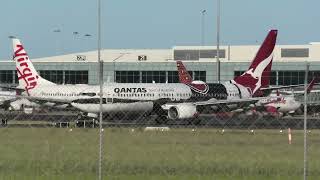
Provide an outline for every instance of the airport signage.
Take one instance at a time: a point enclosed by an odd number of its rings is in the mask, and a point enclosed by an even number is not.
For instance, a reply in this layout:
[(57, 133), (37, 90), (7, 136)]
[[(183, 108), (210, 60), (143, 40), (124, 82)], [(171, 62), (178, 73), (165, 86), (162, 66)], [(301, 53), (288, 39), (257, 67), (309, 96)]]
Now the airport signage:
[(76, 57), (76, 61), (86, 61), (86, 56), (82, 55), (77, 55)]
[(139, 55), (138, 57), (138, 61), (146, 61), (147, 60), (147, 56), (145, 55)]

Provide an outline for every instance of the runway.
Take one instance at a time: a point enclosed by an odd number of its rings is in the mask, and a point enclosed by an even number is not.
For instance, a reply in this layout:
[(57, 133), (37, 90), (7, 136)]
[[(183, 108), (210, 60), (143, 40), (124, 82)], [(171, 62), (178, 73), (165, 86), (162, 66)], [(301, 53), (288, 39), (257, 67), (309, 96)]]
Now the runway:
[[(302, 115), (292, 117), (272, 118), (259, 118), (255, 117), (239, 118), (220, 118), (210, 115), (202, 115), (197, 118), (197, 123), (191, 120), (178, 120), (176, 121), (170, 120), (164, 124), (159, 124), (154, 120), (158, 117), (155, 115), (145, 117), (133, 116), (119, 118), (107, 116), (103, 119), (103, 127), (135, 127), (158, 126), (163, 126), (163, 125), (174, 128), (198, 127), (205, 128), (216, 128), (253, 129), (283, 129), (288, 128), (299, 129), (303, 129), (303, 123), (304, 119)], [(66, 127), (76, 123), (83, 124), (83, 121), (77, 121), (78, 112), (69, 111), (57, 111), (27, 114), (18, 111), (12, 112), (4, 111), (0, 110), (0, 116), (1, 120), (7, 120), (7, 125), (4, 127), (35, 127), (33, 128), (42, 127)], [(320, 129), (320, 117), (308, 116), (308, 129)], [(87, 127), (97, 126), (98, 122), (94, 125), (92, 125), (92, 119), (87, 119), (86, 121)]]

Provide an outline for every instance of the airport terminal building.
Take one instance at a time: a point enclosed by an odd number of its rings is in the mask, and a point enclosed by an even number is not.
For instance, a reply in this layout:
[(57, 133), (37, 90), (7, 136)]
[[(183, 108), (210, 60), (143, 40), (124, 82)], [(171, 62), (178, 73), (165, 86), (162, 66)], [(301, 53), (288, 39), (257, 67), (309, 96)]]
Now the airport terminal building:
[[(104, 82), (134, 83), (171, 83), (178, 82), (178, 75), (175, 60), (183, 60), (185, 65), (190, 72), (195, 80), (202, 80), (210, 83), (217, 82), (217, 64), (216, 56), (217, 52), (215, 46), (176, 46), (171, 49), (106, 49), (101, 51), (101, 56), (104, 63)], [(89, 52), (82, 52), (58, 56), (47, 57), (34, 59), (30, 57), (41, 76), (53, 82), (60, 84), (98, 84), (98, 74), (97, 51), (91, 51)], [(303, 45), (277, 45), (274, 52), (274, 61), (271, 74), (271, 85), (303, 84), (306, 68), (308, 63), (310, 64), (309, 77), (312, 75), (320, 75), (320, 43), (311, 43)], [(260, 45), (248, 45), (244, 46), (221, 46), (219, 52), (221, 72), (220, 81), (229, 80), (247, 70)], [(10, 60), (2, 60), (0, 63), (0, 84), (9, 84), (18, 83), (15, 68), (15, 64)]]

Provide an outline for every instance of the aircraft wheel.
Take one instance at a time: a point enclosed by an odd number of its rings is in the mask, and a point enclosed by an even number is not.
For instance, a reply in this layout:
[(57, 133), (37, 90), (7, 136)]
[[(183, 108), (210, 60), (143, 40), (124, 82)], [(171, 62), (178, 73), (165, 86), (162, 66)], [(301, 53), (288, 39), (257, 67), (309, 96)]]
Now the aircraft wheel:
[(192, 118), (194, 119), (189, 119), (188, 121), (189, 125), (199, 125), (201, 123), (201, 119), (197, 118)]
[(165, 116), (158, 116), (155, 120), (158, 125), (164, 125), (168, 123), (168, 118)]

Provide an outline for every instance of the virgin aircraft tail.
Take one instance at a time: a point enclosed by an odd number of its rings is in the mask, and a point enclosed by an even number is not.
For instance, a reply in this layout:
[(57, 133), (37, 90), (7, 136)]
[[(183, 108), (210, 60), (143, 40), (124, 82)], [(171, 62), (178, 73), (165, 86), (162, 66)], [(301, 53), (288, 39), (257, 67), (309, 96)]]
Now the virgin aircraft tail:
[(12, 39), (13, 43), (13, 46), (14, 54), (13, 58), (16, 64), (17, 76), (18, 76), (19, 86), (20, 88), (24, 88), (29, 94), (29, 91), (34, 90), (40, 86), (45, 85), (53, 85), (55, 84), (51, 82), (42, 78), (35, 69), (24, 48), (19, 39)]

